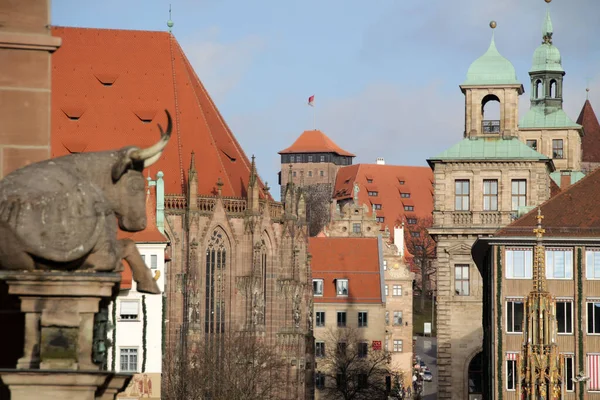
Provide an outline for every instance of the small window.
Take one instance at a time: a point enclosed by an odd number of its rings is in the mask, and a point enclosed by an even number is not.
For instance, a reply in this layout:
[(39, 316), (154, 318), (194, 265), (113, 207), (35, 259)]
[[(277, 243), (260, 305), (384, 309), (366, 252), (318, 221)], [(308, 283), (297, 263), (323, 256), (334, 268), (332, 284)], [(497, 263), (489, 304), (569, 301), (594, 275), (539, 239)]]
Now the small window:
[(559, 334), (573, 334), (573, 305), (572, 301), (556, 301), (556, 316)]
[(587, 334), (600, 334), (600, 301), (587, 302)]
[(297, 174), (296, 171), (293, 171), (293, 177), (296, 177)]
[(506, 249), (505, 253), (506, 271), (506, 279), (532, 279), (533, 251), (531, 248), (513, 248), (511, 249)]
[(386, 218), (382, 216), (380, 217), (376, 217), (376, 222), (380, 223), (384, 223), (385, 219)]
[(368, 343), (364, 342), (360, 342), (359, 344), (358, 342), (358, 356), (359, 358), (363, 358), (367, 357), (368, 353)]
[(393, 285), (393, 296), (402, 296), (402, 286), (400, 285)]
[(404, 205), (404, 210), (407, 211), (414, 211), (414, 206), (410, 205)]
[(312, 177), (313, 174), (311, 170), (308, 171), (308, 176), (311, 177)]
[(484, 211), (498, 211), (498, 180), (483, 180), (483, 207)]
[(312, 155), (308, 155), (308, 160), (309, 164), (311, 162), (313, 162), (313, 156)]
[(410, 193), (401, 193), (401, 198), (409, 198), (411, 197)]
[(338, 311), (337, 314), (337, 326), (340, 327), (346, 327), (346, 312)]
[(595, 280), (600, 279), (600, 249), (594, 249), (592, 250), (586, 250), (586, 278), (591, 280)]
[(348, 294), (348, 280), (346, 279), (337, 279), (336, 282), (336, 291), (338, 296), (347, 296)]
[[(390, 315), (389, 311), (385, 311), (385, 324), (387, 327), (390, 323)], [(387, 345), (387, 342), (386, 343)]]
[(396, 340), (396, 338), (393, 342), (393, 351), (396, 352), (402, 352), (403, 350), (403, 344), (402, 340)]
[(320, 177), (324, 177), (324, 172), (325, 171), (321, 170), (319, 172)]
[(507, 302), (507, 314), (506, 329), (508, 333), (522, 333), (522, 327), (524, 311), (524, 305), (522, 300), (512, 300)]
[(353, 223), (353, 233), (361, 233), (361, 224), (359, 223)]
[(405, 181), (404, 180), (400, 180), (399, 183), (400, 185), (404, 185), (405, 183)]
[(313, 295), (316, 296), (322, 296), (323, 294), (323, 279), (313, 279)]
[(412, 231), (414, 232), (411, 232), (411, 236), (415, 238), (419, 238), (420, 236), (420, 232), (416, 231)]
[(407, 220), (408, 224), (413, 225), (417, 224), (417, 219), (415, 218), (408, 218)]
[(573, 354), (563, 354), (565, 366), (563, 373), (566, 391), (569, 392), (574, 392), (574, 381), (573, 383), (574, 373)]
[(290, 157), (290, 161), (291, 163), (295, 162), (295, 158), (292, 154)]
[(346, 378), (345, 374), (341, 373), (337, 373), (336, 376), (336, 385), (339, 391), (344, 391), (346, 390)]
[(366, 312), (358, 312), (358, 327), (367, 327), (368, 321), (368, 313)]
[(516, 360), (511, 359), (507, 359), (507, 389), (508, 391), (512, 391), (516, 390), (517, 382), (517, 367)]
[(325, 387), (325, 376), (323, 373), (319, 372), (318, 371), (315, 375), (315, 385), (316, 389), (321, 390), (323, 390)]
[(558, 159), (562, 159), (564, 158), (563, 147), (563, 139), (554, 139), (552, 140), (553, 150), (553, 158)]
[(512, 210), (517, 211), (521, 207), (526, 206), (527, 202), (526, 201), (527, 194), (526, 185), (526, 180), (522, 179), (513, 179), (512, 182)]
[(455, 265), (455, 291), (456, 295), (465, 296), (469, 296), (469, 265), (464, 265)]
[(145, 255), (143, 254), (141, 254), (142, 259), (144, 262), (145, 264)]
[(401, 326), (402, 324), (402, 312), (400, 311), (394, 311), (394, 319), (393, 324), (397, 326)]
[(364, 373), (359, 373), (357, 376), (357, 389), (360, 390), (364, 390), (368, 388), (368, 375)]
[(371, 179), (367, 178), (367, 183), (373, 183), (373, 179)]
[(347, 343), (345, 342), (338, 342), (337, 345), (337, 350), (338, 354), (343, 355), (345, 355), (347, 350)]
[(324, 327), (325, 325), (325, 312), (323, 311), (319, 311), (315, 312), (315, 318), (316, 324), (314, 324), (318, 327)]
[(120, 320), (138, 320), (139, 316), (139, 302), (136, 300), (122, 300), (120, 303)]
[(388, 289), (388, 285), (385, 285), (385, 296), (387, 297), (389, 294)]
[(526, 140), (527, 147), (528, 146), (534, 150), (538, 151), (537, 150), (537, 140), (533, 139), (530, 139)]
[(546, 279), (573, 279), (573, 253), (571, 249), (556, 249), (546, 248), (546, 260), (545, 258), (546, 266)]
[(137, 372), (138, 368), (138, 348), (120, 348), (120, 372)]
[(386, 270), (387, 270), (387, 260), (383, 260), (383, 269)]
[(373, 204), (373, 208), (376, 210), (380, 210), (382, 209), (382, 205), (380, 204)]
[(370, 196), (374, 197), (378, 196), (378, 192), (376, 191), (368, 191), (368, 196)]
[(470, 207), (470, 180), (455, 180), (455, 211), (469, 211)]
[(325, 343), (323, 342), (315, 342), (315, 357), (319, 357), (320, 358), (325, 357)]
[(151, 260), (151, 267), (152, 269), (156, 269), (157, 267), (157, 255), (154, 254), (150, 256)]
[(320, 162), (325, 162), (325, 157), (326, 156), (322, 155), (320, 157)]

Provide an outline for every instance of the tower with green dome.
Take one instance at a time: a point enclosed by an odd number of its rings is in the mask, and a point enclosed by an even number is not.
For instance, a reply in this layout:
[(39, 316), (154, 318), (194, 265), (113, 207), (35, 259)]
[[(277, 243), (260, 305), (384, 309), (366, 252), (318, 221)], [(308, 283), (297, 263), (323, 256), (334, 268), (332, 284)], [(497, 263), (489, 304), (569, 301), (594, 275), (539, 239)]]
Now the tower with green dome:
[(560, 52), (553, 42), (553, 28), (549, 8), (542, 23), (542, 42), (536, 49), (533, 55), (532, 65), (529, 71), (531, 86), (531, 107), (519, 122), (519, 137), (531, 147), (553, 159), (558, 171), (579, 171), (581, 167), (581, 137), (583, 133), (582, 127), (571, 119), (563, 110), (563, 79), (565, 75)]

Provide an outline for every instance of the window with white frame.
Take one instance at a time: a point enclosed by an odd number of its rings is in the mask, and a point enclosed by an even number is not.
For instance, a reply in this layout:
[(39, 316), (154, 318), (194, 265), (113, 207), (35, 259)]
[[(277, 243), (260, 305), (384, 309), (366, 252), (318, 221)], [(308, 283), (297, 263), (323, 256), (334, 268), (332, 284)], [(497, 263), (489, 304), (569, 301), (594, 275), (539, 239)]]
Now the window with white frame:
[(385, 311), (385, 322), (386, 326), (389, 325), (390, 321), (389, 319), (390, 315), (389, 311)]
[(358, 356), (359, 358), (363, 358), (367, 357), (368, 353), (368, 343), (366, 342), (360, 342), (356, 345), (358, 345)]
[(563, 375), (564, 389), (568, 392), (573, 392), (575, 386), (573, 381), (574, 375), (574, 355), (571, 353), (564, 353), (563, 356), (564, 362)]
[(139, 301), (135, 300), (120, 300), (120, 311), (119, 315), (121, 320), (138, 320), (139, 316)]
[(393, 351), (396, 352), (402, 352), (403, 350), (403, 344), (402, 340), (398, 340), (396, 338), (393, 342)]
[(571, 299), (560, 299), (556, 301), (556, 316), (559, 334), (573, 334), (573, 303)]
[(527, 195), (526, 190), (526, 180), (522, 179), (512, 179), (512, 210), (517, 211), (521, 207), (526, 206), (526, 199)]
[(469, 264), (459, 264), (455, 266), (455, 291), (456, 295), (463, 296), (469, 296)]
[(313, 295), (316, 296), (322, 296), (323, 294), (323, 279), (313, 279)]
[(523, 299), (511, 299), (506, 302), (506, 331), (509, 333), (522, 333), (522, 328), (524, 312), (524, 306)]
[(595, 300), (591, 300), (587, 302), (587, 334), (600, 334), (600, 298)]
[(517, 384), (517, 353), (507, 353), (506, 368), (506, 387), (508, 391), (512, 391), (516, 390)]
[(388, 294), (389, 296), (388, 285), (385, 285), (385, 295), (387, 298)]
[(593, 354), (589, 353), (587, 355), (587, 376), (589, 377), (588, 384), (588, 391), (600, 391), (600, 354), (596, 353)]
[(321, 357), (319, 358), (325, 357), (325, 343), (321, 341), (317, 341), (316, 343), (315, 341), (315, 357)]
[(573, 253), (572, 249), (560, 248), (546, 248), (546, 279), (573, 279)]
[(483, 180), (483, 207), (484, 211), (498, 211), (498, 180)]
[(533, 254), (533, 248), (507, 248), (505, 251), (506, 275), (506, 279), (532, 279)]
[(383, 269), (386, 270), (387, 270), (387, 260), (383, 260)]
[(151, 269), (157, 269), (158, 265), (158, 259), (156, 254), (152, 254), (150, 257), (151, 261), (151, 266), (150, 264)]
[(402, 294), (402, 289), (401, 285), (393, 285), (393, 296), (401, 296)]
[(367, 327), (368, 323), (368, 313), (365, 311), (361, 311), (363, 312), (358, 312), (358, 327)]
[(325, 312), (323, 311), (316, 311), (315, 314), (315, 325), (318, 327), (324, 327), (325, 325)]
[(347, 316), (345, 311), (338, 311), (337, 314), (337, 326), (340, 327), (346, 327), (346, 318)]
[(336, 291), (338, 296), (347, 296), (348, 294), (348, 279), (337, 279), (336, 282)]
[(138, 348), (120, 348), (120, 372), (137, 372), (138, 368)]
[(470, 180), (455, 180), (455, 211), (469, 211), (470, 207)]
[(397, 326), (401, 326), (402, 324), (402, 312), (400, 311), (394, 311), (394, 319), (393, 324)]
[(590, 249), (586, 251), (586, 278), (592, 280), (600, 279), (600, 249)]

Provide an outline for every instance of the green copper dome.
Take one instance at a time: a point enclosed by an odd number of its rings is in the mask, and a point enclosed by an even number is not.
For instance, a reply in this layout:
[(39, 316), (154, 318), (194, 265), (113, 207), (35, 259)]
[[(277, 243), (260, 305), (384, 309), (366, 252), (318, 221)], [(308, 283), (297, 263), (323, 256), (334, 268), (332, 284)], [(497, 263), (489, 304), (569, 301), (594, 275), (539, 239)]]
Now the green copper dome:
[(549, 12), (548, 10), (542, 27), (543, 43), (534, 51), (532, 67), (529, 72), (551, 71), (564, 72), (561, 63), (561, 56), (559, 51), (552, 43), (553, 28)]
[(483, 85), (506, 84), (520, 84), (517, 79), (515, 69), (511, 62), (502, 56), (498, 51), (495, 45), (494, 37), (493, 36), (489, 47), (485, 54), (484, 54), (472, 63), (467, 72), (467, 78), (463, 85)]

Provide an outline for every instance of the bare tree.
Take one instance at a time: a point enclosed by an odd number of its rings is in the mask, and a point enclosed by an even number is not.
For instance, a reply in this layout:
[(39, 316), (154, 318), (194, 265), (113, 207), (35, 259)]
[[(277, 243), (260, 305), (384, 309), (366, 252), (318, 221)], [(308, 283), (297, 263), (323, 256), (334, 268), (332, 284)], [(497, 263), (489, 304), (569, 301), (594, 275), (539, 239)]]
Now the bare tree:
[(166, 375), (164, 381), (163, 399), (172, 400), (220, 400), (233, 399), (246, 400), (281, 399), (285, 389), (282, 384), (287, 365), (275, 349), (249, 334), (239, 333), (219, 336), (208, 342), (204, 342), (190, 350), (187, 354), (182, 354), (165, 368)]
[(303, 186), (302, 190), (303, 190), (306, 202), (307, 222), (309, 230), (309, 235), (312, 237), (316, 236), (330, 220), (330, 209), (331, 205), (333, 188), (331, 184), (326, 184), (314, 184)]
[(323, 357), (317, 359), (318, 370), (316, 376), (317, 390), (321, 391), (321, 398), (328, 399), (358, 400), (369, 399), (387, 399), (388, 389), (386, 383), (386, 378), (391, 379), (394, 374), (390, 362), (391, 356), (384, 350), (373, 350), (366, 341), (362, 338), (358, 329), (348, 328), (333, 329), (329, 329), (325, 335), (324, 348), (317, 349), (316, 357)]
[(432, 217), (416, 217), (416, 224), (409, 224), (407, 229), (405, 229), (405, 242), (407, 250), (412, 257), (409, 262), (420, 271), (421, 288), (420, 305), (422, 311), (425, 306), (425, 301), (429, 287), (430, 275), (434, 272), (433, 261), (436, 256), (436, 243), (430, 235), (428, 230), (432, 225), (433, 221)]

